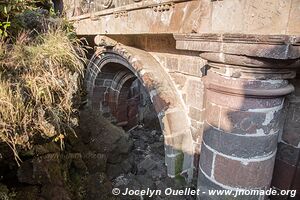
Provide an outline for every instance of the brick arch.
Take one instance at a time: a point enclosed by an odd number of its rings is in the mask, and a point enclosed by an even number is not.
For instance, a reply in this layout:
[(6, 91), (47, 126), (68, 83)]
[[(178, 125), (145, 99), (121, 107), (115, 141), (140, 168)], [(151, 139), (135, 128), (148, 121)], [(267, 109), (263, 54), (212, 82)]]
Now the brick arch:
[[(174, 177), (180, 174), (186, 173), (191, 179), (193, 171), (193, 157), (192, 138), (189, 119), (183, 102), (172, 81), (168, 74), (160, 65), (151, 54), (142, 50), (117, 44), (114, 48), (104, 50), (95, 54), (89, 64), (86, 76), (86, 83), (90, 105), (95, 109), (99, 109), (103, 112), (106, 112), (105, 104), (106, 100), (114, 105), (118, 105), (118, 98), (124, 94), (119, 93), (124, 89), (126, 82), (138, 78), (149, 94), (159, 120), (165, 140), (165, 162), (167, 166), (169, 176)], [(112, 66), (104, 68), (108, 65)]]

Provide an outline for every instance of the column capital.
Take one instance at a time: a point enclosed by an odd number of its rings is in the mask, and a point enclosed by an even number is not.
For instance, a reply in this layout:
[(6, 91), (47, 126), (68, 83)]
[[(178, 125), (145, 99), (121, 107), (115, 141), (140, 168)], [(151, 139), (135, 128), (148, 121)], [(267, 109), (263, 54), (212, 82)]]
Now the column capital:
[(174, 35), (177, 49), (196, 51), (200, 52), (200, 56), (208, 61), (208, 65), (212, 68), (212, 70), (225, 76), (237, 78), (264, 79), (290, 79), (295, 78), (297, 67), (300, 67), (300, 36), (286, 35), (262, 35), (240, 34), (215, 34), (209, 33), (207, 34), (180, 34)]

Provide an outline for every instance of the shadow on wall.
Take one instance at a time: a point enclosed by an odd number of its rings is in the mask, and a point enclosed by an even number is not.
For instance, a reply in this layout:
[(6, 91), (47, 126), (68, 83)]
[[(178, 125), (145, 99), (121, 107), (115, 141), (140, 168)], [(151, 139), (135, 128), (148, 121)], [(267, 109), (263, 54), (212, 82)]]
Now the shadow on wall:
[(280, 190), (298, 190), (298, 198), (300, 198), (300, 135), (300, 78), (298, 73), (296, 78), (292, 82), (296, 89), (294, 93), (287, 98), (287, 106), (285, 110), (286, 117), (282, 135), (279, 139), (278, 150), (277, 152), (275, 165), (272, 183), (272, 185)]
[[(267, 78), (263, 81), (260, 77), (234, 78), (225, 76), (216, 68), (211, 68), (205, 78), (206, 90), (205, 94), (206, 110), (203, 139), (199, 168), (198, 187), (201, 191), (208, 191), (199, 198), (212, 199), (223, 199), (228, 197), (222, 196), (214, 197), (206, 195), (210, 189), (227, 189), (235, 191), (239, 189), (259, 189), (266, 190), (270, 188), (276, 154), (278, 138), (282, 130), (284, 117), (283, 112), (285, 96), (294, 90), (288, 82), (277, 77), (273, 81)], [(138, 110), (134, 105), (131, 109), (131, 104), (136, 105), (134, 88), (137, 79), (141, 82), (152, 102), (165, 139), (165, 162), (170, 177), (182, 175), (191, 180), (194, 175), (192, 138), (189, 121), (183, 103), (172, 82), (164, 70), (151, 55), (144, 51), (133, 48), (118, 45), (112, 48), (95, 54), (89, 66), (86, 81), (91, 106), (118, 123), (123, 123), (127, 126), (129, 121), (133, 120), (132, 124), (137, 124), (136, 114)], [(261, 195), (239, 195), (237, 199), (262, 199)]]
[[(137, 102), (141, 103), (140, 95), (135, 95), (135, 89), (148, 94), (154, 107), (154, 110), (146, 107), (147, 112), (155, 113), (155, 118), (159, 120), (160, 127), (164, 135), (165, 147), (165, 163), (167, 166), (169, 177), (175, 177), (184, 173), (188, 180), (192, 179), (193, 164), (192, 139), (190, 128), (187, 115), (184, 109), (183, 103), (171, 80), (164, 70), (154, 58), (149, 53), (133, 48), (121, 46), (117, 46), (94, 55), (89, 65), (86, 79), (87, 89), (89, 94), (90, 106), (94, 109), (98, 109), (106, 117), (118, 124), (130, 128), (140, 121), (137, 113), (141, 111), (136, 106)], [(138, 89), (135, 85), (137, 79), (143, 86)]]
[(145, 124), (148, 126), (155, 126), (152, 128), (158, 128), (160, 127), (155, 127), (158, 121), (154, 108), (151, 102), (151, 98), (137, 77), (129, 70), (123, 66), (117, 63), (109, 63), (102, 67), (101, 73), (99, 73), (95, 81), (94, 93), (101, 95), (99, 96), (93, 102), (95, 102), (96, 106), (100, 108), (100, 112), (107, 118), (116, 125), (121, 126), (126, 130), (128, 130), (136, 126)]
[[(282, 80), (277, 77), (276, 80), (262, 79), (253, 77), (235, 78), (223, 74), (220, 69), (212, 67), (205, 78), (205, 117), (203, 139), (201, 151), (199, 167), (198, 188), (207, 194), (200, 194), (200, 199), (225, 199), (232, 198), (225, 195), (216, 197), (208, 196), (209, 190), (215, 189), (220, 190), (228, 190), (237, 191), (241, 189), (247, 190), (254, 189), (269, 190), (271, 183), (279, 136), (281, 135), (284, 121), (285, 96), (294, 90), (287, 80)], [(261, 199), (264, 195), (250, 195), (245, 193), (241, 193), (236, 199)], [(285, 197), (280, 196), (281, 199)]]

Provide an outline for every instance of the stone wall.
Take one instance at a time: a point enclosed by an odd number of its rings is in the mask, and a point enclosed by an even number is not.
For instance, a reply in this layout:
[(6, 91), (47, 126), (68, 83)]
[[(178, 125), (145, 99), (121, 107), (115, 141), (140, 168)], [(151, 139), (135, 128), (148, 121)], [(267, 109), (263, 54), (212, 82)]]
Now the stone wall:
[(186, 111), (188, 114), (190, 122), (191, 131), (193, 139), (194, 159), (194, 164), (196, 174), (197, 172), (202, 139), (203, 126), (204, 100), (204, 86), (202, 78), (205, 71), (205, 66), (206, 62), (198, 56), (194, 55), (184, 55), (176, 54), (162, 53), (152, 52), (152, 54), (168, 72), (173, 82), (172, 84), (176, 85), (176, 87), (184, 102), (186, 107)]
[[(290, 95), (287, 101), (286, 117), (283, 132), (279, 140), (278, 149), (273, 177), (272, 185), (277, 188), (281, 190), (288, 190), (292, 189), (298, 191), (298, 196), (300, 196), (300, 141), (300, 136), (299, 132), (300, 128), (300, 79), (298, 78), (293, 81), (296, 88), (295, 94)], [(287, 199), (288, 197), (284, 198)]]
[[(285, 111), (285, 97), (294, 91), (289, 81), (295, 78), (296, 70), (300, 63), (299, 43), (300, 25), (300, 0), (178, 0), (125, 1), (105, 1), (111, 4), (104, 9), (76, 13), (76, 4), (70, 19), (74, 24), (79, 35), (95, 36), (95, 43), (100, 51), (95, 54), (98, 61), (89, 73), (93, 75), (87, 78), (90, 91), (94, 98), (108, 91), (97, 91), (97, 73), (105, 73), (98, 69), (99, 63), (106, 62), (107, 56), (116, 55), (120, 57), (113, 61), (123, 60), (121, 64), (132, 72), (134, 76), (139, 78), (151, 97), (165, 137), (166, 161), (169, 176), (186, 175), (189, 179), (198, 177), (196, 175), (199, 170), (198, 185), (199, 189), (239, 189), (268, 188), (271, 182), (277, 147), (277, 137), (283, 132), (277, 156), (273, 184), (278, 189), (299, 187), (295, 181), (299, 153), (297, 115), (299, 107), (297, 98), (289, 97), (289, 108)], [(113, 87), (108, 113), (115, 115), (115, 98), (121, 91)], [(279, 172), (283, 168), (290, 169), (286, 176)], [(284, 111), (287, 112), (286, 122), (284, 127)], [(110, 72), (113, 77), (120, 72)], [(202, 148), (202, 150), (199, 167), (199, 155)], [(96, 100), (95, 104), (103, 104)], [(285, 180), (281, 181), (283, 175)], [(261, 196), (256, 199), (265, 198)]]
[[(114, 0), (104, 1), (96, 0), (91, 3), (85, 3), (88, 1), (76, 0), (65, 0), (65, 9), (70, 20), (74, 21), (78, 33), (82, 35), (111, 34), (117, 34), (121, 33), (126, 34), (165, 33), (223, 33), (266, 34), (270, 35), (275, 34), (300, 34), (300, 29), (299, 0), (224, 0), (220, 1), (212, 0), (165, 0), (157, 1), (153, 0), (129, 1), (120, 1)], [(119, 24), (115, 27), (113, 24)]]
[(180, 174), (184, 173), (188, 179), (192, 179), (193, 165), (193, 145), (193, 138), (191, 133), (190, 122), (185, 104), (180, 94), (167, 71), (160, 64), (150, 53), (131, 47), (118, 44), (108, 47), (111, 44), (107, 44), (106, 48), (99, 47), (89, 65), (86, 77), (86, 81), (90, 106), (95, 110), (97, 110), (107, 117), (117, 117), (119, 112), (123, 113), (127, 111), (119, 109), (118, 105), (123, 103), (119, 97), (122, 96), (122, 91), (128, 92), (128, 88), (126, 83), (134, 78), (138, 78), (141, 82), (149, 95), (154, 106), (156, 115), (160, 122), (161, 127), (165, 140), (165, 162), (168, 167), (168, 175), (174, 177)]
[[(148, 35), (130, 36), (119, 36), (113, 35), (109, 37), (111, 39), (106, 38), (107, 41), (111, 40), (110, 42), (114, 44), (120, 43), (121, 44), (135, 47), (147, 51), (160, 65), (169, 78), (169, 80), (167, 84), (172, 85), (174, 92), (178, 95), (180, 100), (182, 103), (184, 112), (188, 118), (188, 128), (191, 134), (193, 145), (187, 144), (193, 148), (191, 153), (194, 158), (186, 163), (194, 162), (194, 170), (196, 174), (199, 161), (199, 157), (201, 146), (203, 127), (203, 116), (204, 108), (203, 101), (204, 87), (202, 78), (205, 74), (206, 68), (205, 69), (206, 61), (200, 58), (196, 52), (180, 51), (176, 50), (176, 43), (173, 36), (165, 34), (166, 35), (160, 35), (160, 37)], [(180, 123), (180, 118), (174, 120), (172, 123)], [(161, 107), (160, 103), (154, 104), (154, 107)], [(95, 91), (99, 94), (102, 91)], [(174, 130), (175, 135), (178, 130)], [(169, 96), (166, 98), (173, 98)], [(186, 175), (190, 177), (192, 175)], [(97, 81), (95, 83), (97, 86)], [(186, 168), (191, 168), (187, 166)]]

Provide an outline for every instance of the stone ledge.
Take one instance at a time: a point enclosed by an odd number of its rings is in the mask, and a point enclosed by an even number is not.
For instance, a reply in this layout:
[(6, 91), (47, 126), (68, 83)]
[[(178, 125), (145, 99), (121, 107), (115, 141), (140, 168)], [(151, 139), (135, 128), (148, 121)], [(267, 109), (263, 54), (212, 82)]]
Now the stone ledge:
[(208, 33), (206, 34), (175, 34), (174, 37), (176, 41), (176, 48), (183, 50), (201, 51), (208, 52), (217, 52), (236, 55), (242, 55), (275, 59), (300, 59), (300, 36), (286, 35), (261, 35), (239, 34), (222, 34)]

